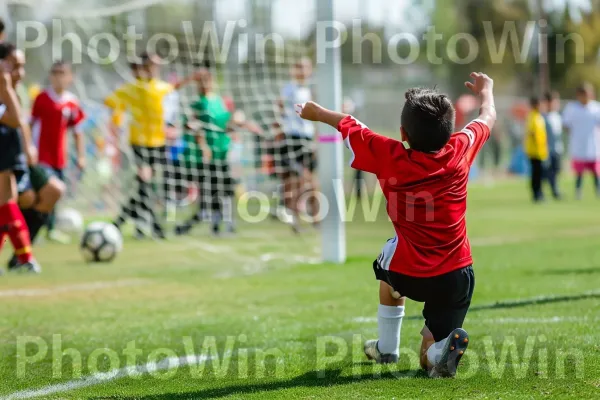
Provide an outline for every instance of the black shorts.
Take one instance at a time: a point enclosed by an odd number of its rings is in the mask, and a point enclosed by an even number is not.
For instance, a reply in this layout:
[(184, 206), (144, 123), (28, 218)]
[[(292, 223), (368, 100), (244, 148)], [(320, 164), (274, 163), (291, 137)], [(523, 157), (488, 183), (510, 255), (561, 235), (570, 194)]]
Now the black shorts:
[(197, 184), (202, 188), (205, 181), (205, 177), (209, 167), (201, 163), (195, 163), (177, 162), (177, 161), (168, 167), (164, 178), (169, 181), (170, 185), (178, 191), (182, 191), (188, 188), (192, 184)]
[(235, 191), (235, 185), (236, 183), (231, 174), (229, 165), (226, 160), (213, 160), (208, 164), (209, 188), (209, 192), (213, 198), (220, 197), (230, 197), (234, 195)]
[(45, 167), (38, 165), (28, 167), (30, 176), (32, 189), (36, 192), (38, 192), (45, 186), (46, 186), (52, 176), (56, 176), (55, 175), (50, 167)]
[(289, 173), (302, 174), (305, 168), (312, 172), (317, 168), (317, 161), (315, 152), (313, 148), (313, 140), (309, 138), (305, 138), (293, 136), (287, 136), (283, 139), (275, 144), (275, 166), (277, 171), (283, 173)]
[(149, 166), (153, 167), (157, 165), (163, 166), (167, 164), (167, 153), (166, 146), (154, 147), (136, 146), (132, 146), (134, 157), (135, 162), (138, 167), (143, 166)]
[(31, 189), (31, 182), (29, 174), (29, 168), (27, 165), (25, 154), (23, 153), (20, 136), (17, 130), (4, 126), (0, 126), (0, 172), (5, 171), (12, 171), (14, 174), (16, 179), (18, 191), (19, 194)]
[(386, 270), (381, 267), (377, 259), (373, 264), (376, 279), (387, 283), (403, 296), (415, 301), (424, 303), (423, 315), (425, 319), (425, 324), (434, 336), (436, 342), (445, 339), (455, 328), (461, 328), (471, 303), (475, 282), (474, 272), (472, 266), (465, 267), (439, 276), (424, 278), (417, 278)]

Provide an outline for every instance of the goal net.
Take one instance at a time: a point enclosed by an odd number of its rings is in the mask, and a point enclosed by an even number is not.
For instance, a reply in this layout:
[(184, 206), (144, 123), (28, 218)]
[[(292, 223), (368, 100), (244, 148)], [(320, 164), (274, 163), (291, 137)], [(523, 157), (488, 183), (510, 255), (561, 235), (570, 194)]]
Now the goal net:
[[(309, 100), (314, 92), (313, 47), (310, 40), (315, 24), (315, 1), (302, 2), (301, 6), (290, 0), (197, 0), (193, 1), (141, 0), (55, 0), (42, 3), (14, 0), (4, 7), (13, 39), (19, 21), (40, 21), (44, 26), (30, 26), (28, 30), (45, 30), (49, 37), (41, 45), (27, 49), (27, 96), (32, 97), (48, 84), (48, 73), (54, 60), (61, 59), (73, 62), (75, 79), (72, 91), (78, 96), (87, 116), (85, 124), (87, 167), (81, 172), (76, 167), (74, 146), (70, 145), (66, 177), (69, 194), (60, 207), (72, 207), (86, 216), (99, 215), (132, 221), (141, 234), (152, 235), (154, 217), (158, 225), (183, 233), (199, 222), (219, 223), (220, 232), (235, 229), (236, 219), (259, 223), (272, 217), (291, 224), (295, 212), (301, 221), (312, 222), (317, 207), (310, 194), (310, 172), (315, 166), (314, 126), (304, 123), (295, 116), (293, 104)], [(291, 191), (298, 196), (288, 200), (284, 194)]]

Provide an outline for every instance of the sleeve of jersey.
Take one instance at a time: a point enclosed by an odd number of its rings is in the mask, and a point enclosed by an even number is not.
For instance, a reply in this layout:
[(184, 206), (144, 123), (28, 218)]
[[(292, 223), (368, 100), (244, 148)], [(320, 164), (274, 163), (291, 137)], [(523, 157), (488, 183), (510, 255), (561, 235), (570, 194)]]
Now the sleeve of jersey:
[(460, 133), (465, 134), (468, 139), (468, 148), (466, 153), (469, 163), (472, 164), (477, 155), (490, 136), (490, 131), (489, 127), (486, 122), (482, 120), (476, 119), (467, 125)]
[(86, 117), (85, 113), (79, 105), (75, 105), (74, 112), (72, 120), (70, 122), (76, 134), (80, 134), (81, 132), (81, 125), (85, 119)]
[(342, 135), (345, 145), (352, 153), (352, 157), (350, 162), (350, 166), (355, 169), (377, 174), (386, 161), (387, 156), (391, 153), (392, 139), (376, 134), (363, 124), (352, 116), (348, 116), (341, 121), (338, 126), (338, 130)]

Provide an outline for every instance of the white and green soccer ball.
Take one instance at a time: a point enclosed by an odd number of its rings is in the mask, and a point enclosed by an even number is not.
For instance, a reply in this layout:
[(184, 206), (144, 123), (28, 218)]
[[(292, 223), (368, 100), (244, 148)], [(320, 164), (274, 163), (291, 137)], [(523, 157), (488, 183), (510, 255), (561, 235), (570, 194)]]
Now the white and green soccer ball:
[(119, 230), (113, 224), (102, 222), (93, 222), (87, 226), (82, 237), (80, 248), (84, 258), (88, 262), (108, 262), (113, 261), (118, 254), (122, 251), (123, 243), (123, 239)]

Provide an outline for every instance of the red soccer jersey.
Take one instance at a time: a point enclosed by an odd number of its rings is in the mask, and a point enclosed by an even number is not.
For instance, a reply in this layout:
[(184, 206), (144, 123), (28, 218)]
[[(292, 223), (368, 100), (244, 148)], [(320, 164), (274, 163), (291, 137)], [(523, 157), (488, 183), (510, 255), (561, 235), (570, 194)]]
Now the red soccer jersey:
[(57, 169), (62, 169), (66, 166), (67, 160), (67, 132), (69, 128), (73, 128), (76, 134), (80, 134), (78, 127), (81, 122), (85, 119), (84, 113), (80, 107), (77, 97), (69, 92), (65, 92), (60, 96), (51, 89), (47, 89), (40, 93), (35, 100), (32, 109), (33, 138), (37, 144), (39, 161), (41, 163)]
[(475, 157), (490, 135), (490, 129), (484, 121), (476, 120), (467, 125), (461, 132), (453, 134), (448, 144), (438, 153), (427, 153), (411, 150), (408, 144), (376, 134), (351, 116), (340, 121), (338, 129), (343, 136), (346, 145), (353, 153), (351, 164), (353, 168), (373, 173), (377, 176), (387, 202), (387, 211), (397, 235), (386, 244), (379, 259), (381, 268), (414, 277), (429, 277), (441, 275), (472, 264), (472, 256), (466, 228), (467, 185), (470, 168)]

